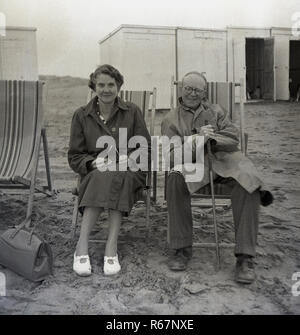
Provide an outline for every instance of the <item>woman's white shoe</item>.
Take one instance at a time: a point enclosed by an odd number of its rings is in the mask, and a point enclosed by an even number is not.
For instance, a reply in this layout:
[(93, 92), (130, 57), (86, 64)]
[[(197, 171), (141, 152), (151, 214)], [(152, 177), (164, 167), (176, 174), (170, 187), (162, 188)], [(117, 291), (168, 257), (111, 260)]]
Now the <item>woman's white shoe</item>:
[(91, 274), (91, 267), (90, 260), (88, 255), (76, 256), (76, 252), (74, 253), (73, 270), (80, 276), (90, 276)]
[(118, 273), (121, 269), (121, 267), (118, 260), (118, 255), (117, 255), (113, 257), (104, 256), (104, 274), (107, 275), (113, 275)]

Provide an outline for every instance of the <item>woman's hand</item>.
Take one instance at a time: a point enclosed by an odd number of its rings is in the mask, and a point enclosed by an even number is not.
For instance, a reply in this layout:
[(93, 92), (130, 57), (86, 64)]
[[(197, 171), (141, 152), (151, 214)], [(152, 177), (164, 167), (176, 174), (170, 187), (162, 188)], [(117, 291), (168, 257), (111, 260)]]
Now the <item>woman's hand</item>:
[(97, 157), (97, 159), (93, 161), (92, 166), (96, 165), (95, 166), (95, 168), (102, 172), (107, 171), (109, 169), (109, 165), (112, 164), (112, 161), (106, 157)]

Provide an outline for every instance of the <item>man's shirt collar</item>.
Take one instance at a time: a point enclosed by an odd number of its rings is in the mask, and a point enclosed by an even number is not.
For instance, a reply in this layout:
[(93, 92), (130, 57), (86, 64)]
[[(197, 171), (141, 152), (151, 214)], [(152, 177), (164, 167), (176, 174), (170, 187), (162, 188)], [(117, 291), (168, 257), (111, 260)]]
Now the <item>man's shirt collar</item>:
[(178, 100), (179, 102), (179, 106), (181, 110), (182, 108), (182, 110), (190, 112), (194, 114), (200, 114), (201, 112), (204, 108), (203, 104), (201, 102), (199, 105), (196, 109), (193, 109), (185, 105), (184, 104), (182, 99), (181, 96)]

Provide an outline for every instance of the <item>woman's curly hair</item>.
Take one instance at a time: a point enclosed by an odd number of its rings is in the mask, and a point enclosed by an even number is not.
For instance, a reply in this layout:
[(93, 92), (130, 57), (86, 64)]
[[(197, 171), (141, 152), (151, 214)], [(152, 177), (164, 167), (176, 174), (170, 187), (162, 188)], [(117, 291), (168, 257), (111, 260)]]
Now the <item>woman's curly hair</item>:
[(90, 78), (88, 84), (89, 88), (90, 88), (95, 91), (96, 86), (96, 79), (98, 75), (103, 74), (109, 75), (111, 77), (115, 79), (118, 89), (120, 89), (124, 82), (124, 79), (120, 72), (115, 68), (112, 66), (108, 64), (104, 64), (104, 65), (99, 66), (94, 72), (90, 74)]

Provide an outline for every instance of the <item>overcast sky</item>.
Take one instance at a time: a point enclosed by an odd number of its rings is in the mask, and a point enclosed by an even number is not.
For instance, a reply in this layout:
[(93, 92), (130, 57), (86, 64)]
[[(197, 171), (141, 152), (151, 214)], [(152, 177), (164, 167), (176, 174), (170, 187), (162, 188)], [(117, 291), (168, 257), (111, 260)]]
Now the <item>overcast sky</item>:
[(70, 75), (74, 76), (87, 77), (99, 62), (99, 48), (98, 41), (122, 24), (158, 25), (167, 26), (180, 26), (204, 28), (224, 28), (229, 25), (242, 26), (267, 27), (271, 26), (292, 27), (291, 17), (293, 13), (300, 12), (300, 0), (204, 0), (94, 0), (0, 0), (0, 12), (5, 14), (7, 25), (14, 26), (37, 27), (37, 35), (39, 70), (39, 74)]

